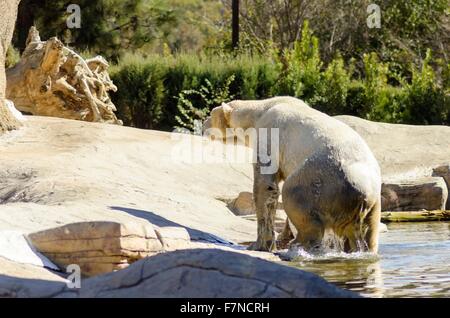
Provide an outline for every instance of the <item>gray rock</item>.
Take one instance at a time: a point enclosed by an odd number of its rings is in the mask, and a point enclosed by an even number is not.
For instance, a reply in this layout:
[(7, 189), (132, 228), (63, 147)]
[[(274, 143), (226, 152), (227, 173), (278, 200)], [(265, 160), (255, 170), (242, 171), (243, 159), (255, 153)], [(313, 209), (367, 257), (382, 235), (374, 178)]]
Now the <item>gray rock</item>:
[[(228, 297), (239, 298), (300, 297), (312, 298), (327, 297), (359, 297), (355, 293), (343, 290), (333, 285), (316, 275), (294, 268), (242, 254), (214, 249), (191, 249), (159, 254), (139, 261), (122, 270), (83, 280), (80, 289), (69, 289), (63, 281), (47, 279), (29, 279), (0, 275), (0, 297), (56, 297), (60, 298), (123, 297), (158, 297), (177, 298), (181, 297), (198, 298)], [(39, 272), (39, 277), (45, 276)]]
[(342, 290), (327, 282), (318, 276), (298, 269), (237, 253), (212, 249), (194, 249), (177, 251), (158, 255), (139, 261), (124, 270), (92, 278), (84, 282), (78, 295), (82, 297), (214, 297), (308, 297), (356, 297), (354, 293)]

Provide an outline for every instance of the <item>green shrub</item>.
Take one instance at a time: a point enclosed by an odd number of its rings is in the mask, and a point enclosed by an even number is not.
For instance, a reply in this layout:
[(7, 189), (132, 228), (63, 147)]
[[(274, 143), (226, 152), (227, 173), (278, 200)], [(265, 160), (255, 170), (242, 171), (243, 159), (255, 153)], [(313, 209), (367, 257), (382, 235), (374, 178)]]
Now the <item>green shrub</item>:
[(14, 66), (19, 62), (20, 58), (20, 54), (19, 52), (16, 48), (11, 45), (8, 48), (6, 55), (5, 66), (7, 68), (9, 68)]
[[(230, 94), (230, 86), (236, 77), (232, 74), (222, 86), (216, 87), (207, 79), (205, 85), (202, 85), (199, 90), (185, 90), (180, 93), (178, 97), (178, 103), (177, 107), (180, 114), (174, 117), (182, 128), (186, 128), (192, 130), (196, 130), (195, 123), (196, 120), (202, 121), (206, 119), (211, 109), (225, 102), (233, 99), (233, 95)], [(199, 101), (194, 107), (193, 100)]]
[[(111, 67), (111, 78), (118, 87), (118, 91), (112, 95), (112, 99), (118, 109), (118, 114), (125, 124), (141, 128), (146, 128), (170, 130), (179, 125), (191, 125), (191, 121), (186, 118), (187, 113), (199, 115), (198, 110), (215, 107), (215, 101), (223, 99), (227, 96), (212, 97), (216, 92), (205, 93), (205, 88), (213, 91), (227, 87), (227, 94), (229, 98), (246, 99), (259, 99), (272, 96), (278, 76), (275, 64), (270, 60), (262, 57), (240, 56), (213, 56), (180, 54), (176, 56), (169, 56), (151, 55), (145, 58), (138, 56), (127, 56), (119, 64)], [(144, 109), (141, 113), (136, 111), (139, 106)], [(193, 92), (203, 92), (204, 96)], [(206, 99), (214, 101), (206, 104)], [(152, 126), (146, 124), (150, 120)]]
[(113, 80), (120, 90), (112, 95), (113, 102), (117, 105), (117, 116), (122, 119), (125, 125), (141, 128), (150, 129), (157, 129), (163, 114), (162, 106), (164, 101), (163, 70), (163, 65), (158, 63), (146, 63), (142, 61), (137, 61), (130, 64), (116, 72), (112, 69)]
[(285, 49), (278, 63), (280, 70), (280, 78), (278, 90), (282, 95), (289, 95), (301, 98), (308, 102), (314, 98), (319, 89), (322, 79), (321, 66), (322, 68), (322, 62), (320, 58), (318, 39), (312, 35), (307, 21), (303, 25), (301, 41), (295, 42), (293, 50)]
[(436, 78), (436, 74), (430, 64), (432, 58), (430, 49), (428, 50), (424, 59), (420, 70), (412, 66), (412, 79), (410, 84), (406, 84), (404, 90), (404, 94), (402, 102), (404, 103), (404, 121), (413, 124), (450, 124), (449, 120), (450, 106), (450, 99), (444, 88), (438, 85)]
[(118, 109), (118, 116), (127, 125), (142, 128), (172, 130), (176, 127), (194, 128), (194, 119), (204, 119), (212, 108), (229, 99), (261, 99), (274, 96), (287, 95), (295, 96), (304, 100), (313, 107), (331, 115), (345, 114), (357, 116), (375, 121), (412, 124), (450, 124), (449, 95), (450, 66), (444, 63), (438, 77), (431, 65), (436, 65), (429, 50), (419, 70), (412, 66), (411, 79), (400, 76), (396, 66), (381, 61), (375, 52), (363, 55), (364, 74), (356, 75), (353, 67), (358, 61), (351, 60), (347, 64), (339, 55), (327, 65), (321, 61), (318, 42), (305, 22), (301, 40), (291, 49), (287, 49), (282, 52), (271, 51), (267, 56), (257, 56), (244, 53), (234, 55), (230, 54), (198, 55), (187, 54), (171, 55), (152, 55), (145, 57), (134, 55), (127, 56), (111, 69), (111, 77), (119, 90), (111, 96)]
[(310, 104), (317, 109), (330, 115), (347, 114), (349, 113), (347, 102), (347, 98), (351, 80), (351, 71), (346, 70), (342, 57), (339, 56), (331, 62), (323, 73), (321, 80), (320, 86), (318, 85), (318, 89), (315, 94), (314, 98), (310, 99)]

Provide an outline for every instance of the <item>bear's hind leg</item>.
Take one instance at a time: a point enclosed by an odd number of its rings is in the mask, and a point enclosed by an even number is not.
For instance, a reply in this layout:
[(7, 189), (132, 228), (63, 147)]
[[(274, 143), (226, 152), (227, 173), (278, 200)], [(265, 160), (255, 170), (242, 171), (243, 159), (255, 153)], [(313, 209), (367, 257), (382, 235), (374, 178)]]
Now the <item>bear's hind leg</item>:
[(285, 211), (293, 225), (297, 230), (297, 234), (295, 239), (290, 243), (298, 243), (306, 250), (311, 250), (319, 248), (321, 246), (325, 230), (325, 227), (319, 215), (319, 211), (304, 197), (308, 190), (295, 182), (288, 182), (293, 181), (293, 177), (290, 181), (288, 178), (283, 187), (283, 202)]
[(376, 253), (378, 252), (378, 244), (379, 230), (378, 228), (381, 221), (381, 201), (382, 200), (378, 199), (374, 206), (370, 210), (366, 216), (363, 222), (365, 230), (364, 240), (368, 248), (369, 252)]

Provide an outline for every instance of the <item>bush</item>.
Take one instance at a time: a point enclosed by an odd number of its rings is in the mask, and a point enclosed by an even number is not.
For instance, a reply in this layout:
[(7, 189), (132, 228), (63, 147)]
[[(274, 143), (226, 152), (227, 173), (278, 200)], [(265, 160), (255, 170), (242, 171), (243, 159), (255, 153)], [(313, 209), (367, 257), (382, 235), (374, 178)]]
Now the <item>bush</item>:
[(420, 70), (412, 66), (412, 80), (410, 84), (406, 84), (404, 90), (403, 103), (405, 108), (403, 116), (405, 122), (416, 124), (450, 124), (449, 118), (450, 114), (450, 99), (448, 94), (437, 84), (436, 75), (433, 69), (430, 65), (431, 59), (431, 51), (428, 50)]
[[(118, 115), (126, 125), (142, 128), (169, 130), (184, 124), (189, 126), (191, 121), (186, 118), (187, 113), (199, 115), (198, 111), (206, 108), (210, 109), (216, 106), (215, 102), (226, 98), (249, 99), (258, 99), (273, 96), (276, 82), (278, 78), (275, 65), (272, 61), (262, 57), (240, 56), (201, 56), (183, 54), (175, 56), (168, 56), (152, 55), (145, 58), (138, 56), (127, 56), (117, 65), (111, 68), (111, 78), (118, 87), (118, 91), (111, 96), (118, 110)], [(222, 90), (226, 88), (228, 95), (215, 96), (215, 90)], [(194, 92), (203, 92), (204, 96)], [(136, 110), (142, 108), (141, 113)], [(205, 88), (211, 91), (206, 93)]]
[[(196, 120), (202, 121), (206, 119), (211, 109), (225, 102), (233, 99), (233, 95), (230, 94), (230, 86), (235, 78), (232, 74), (222, 86), (216, 87), (206, 78), (206, 85), (202, 85), (199, 90), (185, 90), (180, 93), (178, 97), (178, 103), (177, 107), (180, 114), (175, 116), (175, 118), (181, 127), (179, 128), (186, 128), (192, 130), (196, 130), (195, 123)], [(194, 106), (192, 101), (193, 99), (197, 100), (196, 106)]]
[(441, 63), (441, 72), (437, 76), (431, 65), (437, 65), (438, 61), (433, 61), (429, 50), (420, 68), (412, 67), (410, 80), (400, 76), (396, 65), (381, 62), (375, 53), (365, 54), (363, 58), (364, 74), (357, 76), (354, 71), (355, 60), (350, 60), (348, 66), (339, 54), (326, 67), (320, 58), (318, 41), (305, 22), (302, 32), (302, 39), (291, 49), (287, 49), (282, 52), (272, 52), (267, 56), (256, 56), (244, 53), (236, 54), (192, 55), (186, 54), (174, 55), (127, 56), (111, 69), (111, 77), (118, 87), (118, 92), (113, 94), (112, 98), (118, 109), (118, 115), (126, 125), (142, 128), (172, 130), (179, 126), (192, 129), (195, 119), (204, 119), (212, 108), (232, 99), (261, 99), (274, 96), (287, 95), (295, 96), (304, 100), (311, 106), (330, 115), (346, 114), (353, 115), (375, 121), (412, 124), (450, 124), (449, 95), (450, 65)]

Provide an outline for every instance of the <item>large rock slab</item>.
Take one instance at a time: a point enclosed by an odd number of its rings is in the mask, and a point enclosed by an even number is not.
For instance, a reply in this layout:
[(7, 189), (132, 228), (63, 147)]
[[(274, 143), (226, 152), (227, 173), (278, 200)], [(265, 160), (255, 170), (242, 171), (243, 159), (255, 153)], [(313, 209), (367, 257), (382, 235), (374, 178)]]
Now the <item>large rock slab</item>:
[(412, 180), (399, 181), (394, 183), (382, 183), (382, 211), (405, 211), (434, 210), (445, 210), (445, 206), (448, 198), (448, 192), (446, 184), (443, 178), (437, 177), (426, 177)]
[(450, 136), (450, 126), (426, 126), (394, 124), (374, 122), (351, 116), (335, 116), (335, 118), (347, 124), (360, 134), (367, 143), (373, 152), (380, 165), (382, 174), (383, 180), (396, 179), (403, 179), (410, 180), (421, 177), (432, 175), (432, 170), (436, 167), (450, 164), (450, 138), (445, 136)]
[(231, 252), (205, 249), (207, 250), (193, 250), (179, 251), (160, 255), (139, 261), (123, 271), (101, 276), (85, 281), (77, 296), (84, 297), (183, 297), (195, 298), (212, 297), (236, 298), (273, 297), (353, 297), (355, 294), (341, 290), (316, 275), (293, 268), (241, 254)]
[(2, 257), (0, 257), (0, 298), (18, 298), (51, 297), (62, 292), (66, 286), (67, 280), (57, 272), (52, 271), (39, 266), (15, 262)]
[(252, 298), (285, 297), (320, 298), (327, 297), (359, 297), (355, 293), (343, 290), (327, 282), (318, 276), (298, 269), (237, 253), (212, 249), (178, 251), (161, 254), (138, 261), (123, 270), (83, 280), (80, 289), (71, 289), (67, 287), (64, 280), (59, 278), (55, 279), (45, 275), (41, 280), (0, 275), (0, 296), (7, 297), (47, 297), (74, 298), (78, 297), (87, 298), (99, 297), (126, 298), (149, 298), (153, 297), (162, 298)]
[[(215, 198), (229, 195), (235, 197), (239, 192), (252, 190), (252, 164), (225, 162), (221, 153), (217, 154), (217, 163), (181, 162), (173, 152), (180, 144), (180, 134), (143, 130), (127, 127), (45, 117), (28, 116), (23, 129), (1, 136), (0, 141), (0, 200), (2, 206), (0, 210), (0, 230), (13, 230), (30, 233), (70, 223), (101, 220), (120, 222), (149, 222), (159, 227), (176, 226), (185, 228), (192, 240), (211, 242), (248, 242), (256, 237), (256, 227), (253, 222), (247, 221), (233, 215), (224, 203)], [(208, 142), (197, 136), (192, 136), (192, 148), (201, 150)]]
[(72, 263), (80, 266), (82, 276), (92, 276), (121, 269), (142, 258), (153, 255), (162, 251), (163, 247), (151, 224), (144, 225), (137, 223), (131, 223), (123, 224), (116, 222), (96, 221), (98, 222), (80, 222), (29, 234), (29, 238), (35, 247), (59, 266), (65, 268)]

